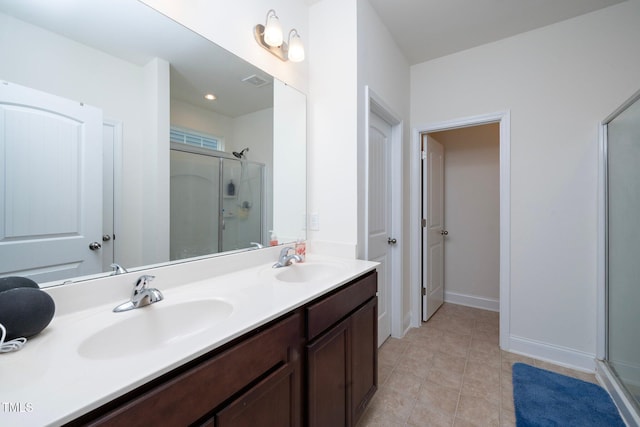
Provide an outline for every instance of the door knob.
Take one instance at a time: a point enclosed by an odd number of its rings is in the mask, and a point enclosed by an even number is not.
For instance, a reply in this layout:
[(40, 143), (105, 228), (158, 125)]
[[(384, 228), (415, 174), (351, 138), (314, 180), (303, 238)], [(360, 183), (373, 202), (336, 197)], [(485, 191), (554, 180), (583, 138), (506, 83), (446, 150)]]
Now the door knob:
[(111, 240), (111, 236), (108, 234), (104, 234), (102, 237), (103, 242), (106, 242)]
[(393, 245), (397, 243), (397, 239), (389, 237), (388, 240), (388, 244)]
[(444, 236), (448, 235), (450, 233), (446, 230), (441, 230), (440, 234)]
[(89, 248), (94, 251), (102, 248), (102, 245), (98, 242), (92, 242), (91, 244), (90, 242)]

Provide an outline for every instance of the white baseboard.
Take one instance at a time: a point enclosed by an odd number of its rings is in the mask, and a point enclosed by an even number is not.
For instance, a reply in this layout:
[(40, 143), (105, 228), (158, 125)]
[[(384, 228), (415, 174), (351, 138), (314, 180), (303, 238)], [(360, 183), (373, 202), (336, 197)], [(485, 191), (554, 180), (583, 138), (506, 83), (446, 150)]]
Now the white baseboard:
[(445, 291), (444, 300), (445, 302), (482, 309), (499, 312), (500, 305), (498, 299), (494, 299), (463, 294)]
[(412, 326), (411, 325), (411, 313), (410, 311), (406, 313), (403, 320), (403, 329), (402, 336), (405, 336), (406, 334)]
[(541, 342), (511, 335), (509, 338), (508, 347), (503, 349), (511, 352), (520, 354), (574, 369), (592, 373), (595, 372), (596, 364), (595, 354), (587, 353), (564, 347)]

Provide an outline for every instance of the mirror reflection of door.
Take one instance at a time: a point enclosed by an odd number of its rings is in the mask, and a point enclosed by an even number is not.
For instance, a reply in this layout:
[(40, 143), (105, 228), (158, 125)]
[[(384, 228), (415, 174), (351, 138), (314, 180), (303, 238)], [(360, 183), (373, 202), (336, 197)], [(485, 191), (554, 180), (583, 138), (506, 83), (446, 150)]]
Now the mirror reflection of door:
[(0, 88), (0, 164), (4, 165), (0, 178), (0, 276), (17, 275), (29, 277), (39, 283), (102, 272), (102, 111), (97, 108), (12, 83), (1, 83)]

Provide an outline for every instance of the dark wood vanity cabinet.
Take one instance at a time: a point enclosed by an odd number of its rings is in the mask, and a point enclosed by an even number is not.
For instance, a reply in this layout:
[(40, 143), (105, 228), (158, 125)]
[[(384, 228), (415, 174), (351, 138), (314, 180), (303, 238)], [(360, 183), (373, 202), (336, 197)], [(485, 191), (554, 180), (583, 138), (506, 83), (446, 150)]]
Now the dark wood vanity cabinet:
[(71, 423), (71, 425), (119, 426), (177, 426), (200, 425), (225, 427), (254, 426), (293, 427), (302, 425), (302, 374), (303, 314), (299, 311), (245, 338), (225, 349), (191, 363), (177, 373), (171, 373), (130, 394), (123, 397)]
[(377, 382), (377, 276), (374, 270), (298, 309), (170, 372), (131, 392), (71, 422), (68, 426), (204, 426), (227, 427), (295, 427), (305, 425), (323, 427), (353, 426), (357, 422), (376, 389)]
[(306, 391), (307, 407), (307, 423), (309, 427), (340, 426), (355, 426), (377, 388), (377, 276), (374, 272), (357, 280), (322, 300), (307, 307), (307, 337), (309, 341), (306, 347), (306, 359), (307, 381)]

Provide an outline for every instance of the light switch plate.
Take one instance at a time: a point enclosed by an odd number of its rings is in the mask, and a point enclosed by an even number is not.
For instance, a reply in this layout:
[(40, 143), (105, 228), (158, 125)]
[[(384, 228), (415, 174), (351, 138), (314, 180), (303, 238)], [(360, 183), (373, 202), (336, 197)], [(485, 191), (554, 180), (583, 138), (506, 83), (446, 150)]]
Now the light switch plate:
[(309, 226), (310, 230), (314, 231), (318, 231), (320, 229), (319, 222), (319, 214), (317, 213), (311, 213), (310, 215), (309, 222)]

